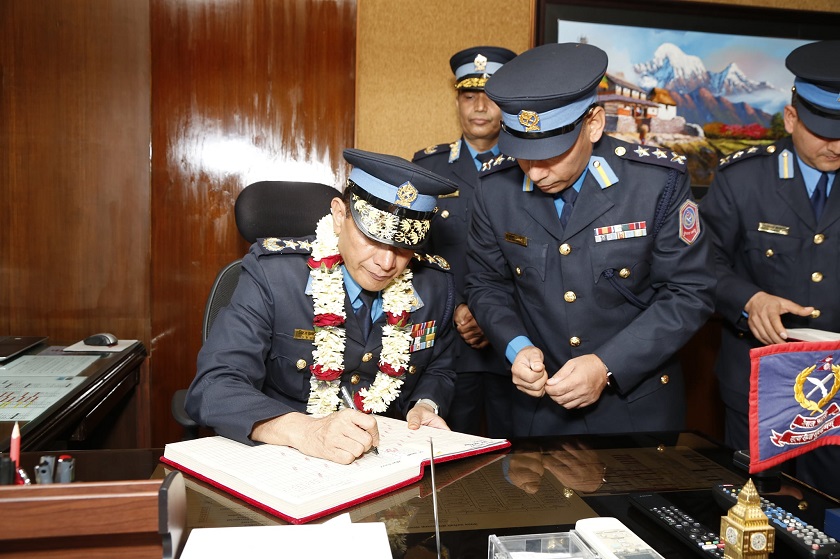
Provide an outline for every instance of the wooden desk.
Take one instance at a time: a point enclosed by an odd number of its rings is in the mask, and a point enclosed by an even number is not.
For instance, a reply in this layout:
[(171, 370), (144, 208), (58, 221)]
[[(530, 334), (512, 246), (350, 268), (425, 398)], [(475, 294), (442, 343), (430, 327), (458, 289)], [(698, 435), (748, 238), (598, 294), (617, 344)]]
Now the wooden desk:
[[(513, 441), (510, 451), (441, 464), (436, 467), (442, 545), (450, 559), (486, 557), (488, 536), (570, 531), (577, 519), (592, 516), (612, 516), (618, 518), (668, 559), (683, 559), (695, 553), (630, 506), (626, 495), (633, 492), (658, 491), (709, 528), (718, 529), (722, 510), (714, 502), (710, 488), (717, 483), (745, 483), (746, 474), (732, 465), (732, 452), (698, 434), (688, 433), (615, 436), (557, 437)], [(435, 557), (430, 477), (427, 471), (422, 481), (335, 514), (349, 513), (354, 522), (385, 522), (394, 558)], [(282, 520), (187, 475), (187, 528), (285, 524)], [(78, 480), (97, 481), (97, 471), (116, 480), (122, 464), (130, 478), (149, 475), (161, 479), (168, 469), (156, 462), (162, 450), (89, 451), (74, 453)], [(840, 503), (786, 476), (781, 477), (781, 490), (765, 496), (815, 526), (823, 528), (825, 509), (840, 507)], [(791, 550), (777, 537), (775, 557), (793, 557)], [(38, 457), (32, 453), (23, 453), (23, 463), (31, 468)]]
[[(74, 355), (98, 355), (98, 359), (79, 374), (86, 379), (33, 420), (21, 423), (21, 450), (57, 450), (87, 448), (136, 448), (149, 446), (149, 410), (147, 390), (138, 390), (138, 386), (147, 386), (148, 368), (146, 362), (147, 353), (142, 343), (137, 342), (118, 353), (94, 352)], [(0, 450), (8, 452), (13, 422), (0, 422)], [(61, 355), (61, 349), (67, 345), (50, 345), (37, 347), (29, 354), (42, 355)]]

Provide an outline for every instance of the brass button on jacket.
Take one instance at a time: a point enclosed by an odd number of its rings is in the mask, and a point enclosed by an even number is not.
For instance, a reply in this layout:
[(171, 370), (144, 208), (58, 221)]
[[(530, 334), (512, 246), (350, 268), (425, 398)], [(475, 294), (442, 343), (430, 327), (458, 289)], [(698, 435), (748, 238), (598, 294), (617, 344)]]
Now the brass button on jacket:
[(572, 347), (578, 347), (581, 345), (581, 341), (579, 337), (575, 336), (571, 338), (570, 338), (569, 342)]
[(415, 365), (410, 365), (408, 368), (408, 373), (413, 375), (414, 374), (415, 374), (417, 370)]
[(665, 374), (663, 374), (660, 378), (660, 382), (664, 385), (669, 383), (670, 380), (669, 375)]
[(351, 384), (356, 385), (360, 383), (361, 378), (359, 374), (353, 374), (350, 380)]
[(570, 254), (571, 250), (570, 244), (564, 243), (560, 245), (559, 249), (559, 253), (564, 256)]
[(296, 361), (296, 366), (298, 370), (302, 370), (307, 367), (307, 363), (304, 359), (300, 359)]
[(440, 215), (441, 215), (441, 218), (446, 219), (449, 217), (450, 213), (448, 210), (443, 210)]
[(373, 354), (369, 352), (366, 352), (362, 357), (362, 361), (364, 362), (368, 362), (373, 358)]
[(775, 255), (773, 249), (767, 249), (765, 253), (765, 256), (769, 258)]
[(813, 240), (814, 244), (821, 244), (823, 243), (825, 239), (825, 235), (823, 234), (815, 234)]
[(619, 272), (620, 277), (625, 279), (630, 277), (631, 273), (630, 269), (625, 267), (626, 268), (622, 268)]
[(816, 283), (821, 282), (823, 279), (823, 274), (820, 272), (813, 272), (811, 276), (812, 281)]
[(564, 300), (569, 303), (575, 302), (576, 298), (576, 294), (572, 291), (566, 291), (564, 295)]
[(522, 271), (520, 267), (517, 266), (515, 269), (515, 273), (517, 276), (521, 276), (522, 275)]

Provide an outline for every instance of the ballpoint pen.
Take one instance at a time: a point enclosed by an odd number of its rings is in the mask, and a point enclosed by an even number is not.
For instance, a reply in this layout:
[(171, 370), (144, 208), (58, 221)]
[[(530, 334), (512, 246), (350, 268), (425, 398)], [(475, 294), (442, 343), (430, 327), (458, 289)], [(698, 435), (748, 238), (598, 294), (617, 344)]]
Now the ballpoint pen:
[[(346, 386), (342, 385), (340, 389), (341, 395), (346, 407), (354, 410), (358, 410), (356, 405)], [(379, 454), (377, 446), (372, 446), (370, 450), (377, 455)]]

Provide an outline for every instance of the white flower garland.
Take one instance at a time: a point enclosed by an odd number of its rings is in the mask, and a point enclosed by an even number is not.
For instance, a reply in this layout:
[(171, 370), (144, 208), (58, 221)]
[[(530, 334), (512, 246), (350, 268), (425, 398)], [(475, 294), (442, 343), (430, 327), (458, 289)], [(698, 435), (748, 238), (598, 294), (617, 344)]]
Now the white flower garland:
[[(338, 238), (333, 231), (332, 217), (330, 213), (319, 221), (316, 230), (316, 238), (312, 245), (312, 255), (309, 261), (314, 313), (313, 321), (315, 332), (310, 396), (307, 405), (307, 412), (314, 415), (326, 415), (336, 410), (341, 402), (339, 396), (340, 378), (344, 371), (345, 329), (344, 295), (345, 291), (341, 267), (342, 259), (338, 251)], [(383, 310), (386, 314), (387, 324), (383, 326), (379, 371), (370, 387), (361, 389), (355, 396), (357, 408), (369, 413), (383, 413), (399, 395), (410, 357), (411, 333), (410, 312), (414, 298), (411, 270), (406, 269), (383, 290)]]

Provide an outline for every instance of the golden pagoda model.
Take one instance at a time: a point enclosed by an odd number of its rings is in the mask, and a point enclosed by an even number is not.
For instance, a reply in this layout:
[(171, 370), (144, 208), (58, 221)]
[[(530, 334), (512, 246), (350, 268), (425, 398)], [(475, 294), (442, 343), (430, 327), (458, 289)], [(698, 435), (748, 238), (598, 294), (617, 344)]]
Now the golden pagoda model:
[(737, 503), (729, 510), (727, 515), (721, 517), (721, 538), (725, 542), (724, 555), (725, 559), (767, 559), (774, 550), (775, 533), (760, 505), (760, 496), (750, 478), (739, 493)]

